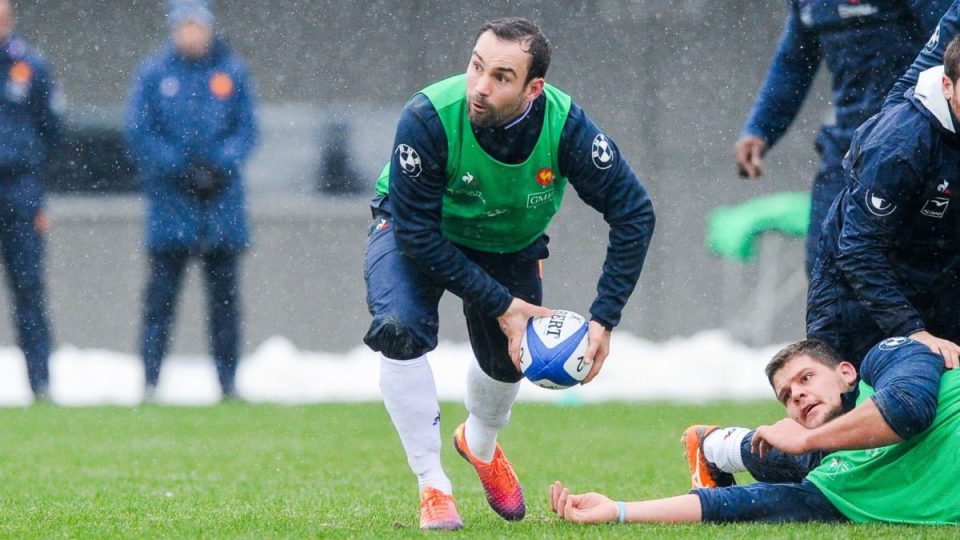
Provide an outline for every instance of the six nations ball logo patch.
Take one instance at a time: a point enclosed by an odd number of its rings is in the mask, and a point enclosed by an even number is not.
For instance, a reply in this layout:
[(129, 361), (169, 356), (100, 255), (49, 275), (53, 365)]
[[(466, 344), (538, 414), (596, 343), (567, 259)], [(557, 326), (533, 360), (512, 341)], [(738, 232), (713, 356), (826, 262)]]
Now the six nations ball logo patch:
[(865, 202), (868, 209), (871, 213), (879, 217), (884, 217), (893, 213), (896, 209), (896, 205), (880, 197), (868, 190), (865, 194)]
[(399, 144), (395, 152), (397, 155), (399, 164), (402, 170), (408, 177), (415, 178), (421, 174), (422, 170), (421, 160), (419, 155), (411, 146), (404, 144)]
[(878, 347), (881, 350), (892, 350), (908, 342), (912, 342), (912, 339), (905, 337), (893, 337), (885, 340), (880, 343)]
[(591, 153), (592, 161), (597, 168), (602, 170), (610, 168), (613, 164), (614, 158), (614, 151), (605, 135), (601, 133), (594, 138), (592, 144)]

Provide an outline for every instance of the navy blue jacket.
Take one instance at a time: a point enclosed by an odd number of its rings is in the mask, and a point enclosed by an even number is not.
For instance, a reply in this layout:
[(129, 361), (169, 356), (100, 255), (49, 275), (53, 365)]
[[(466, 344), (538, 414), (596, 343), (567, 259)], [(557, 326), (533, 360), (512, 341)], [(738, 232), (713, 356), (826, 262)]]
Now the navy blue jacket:
[[(253, 90), (247, 67), (222, 41), (216, 39), (210, 52), (204, 59), (191, 60), (179, 55), (171, 43), (141, 64), (135, 80), (125, 122), (125, 133), (130, 150), (139, 167), (143, 190), (148, 200), (147, 246), (152, 251), (179, 250), (240, 250), (250, 243), (241, 170), (255, 144), (257, 136)], [(184, 189), (179, 179), (191, 165), (201, 165), (215, 170), (228, 179), (214, 198), (205, 201)]]
[(62, 104), (52, 79), (50, 70), (46, 63), (21, 37), (15, 35), (0, 44), (0, 115), (0, 175), (8, 177), (28, 173), (38, 173), (48, 153), (59, 141), (61, 124), (60, 111)]
[[(444, 173), (447, 156), (447, 139), (437, 112), (425, 96), (418, 94), (404, 108), (397, 129), (395, 145), (408, 144), (417, 150), (421, 159), (422, 173), (414, 181), (403, 174), (397, 151), (393, 153), (389, 183), (389, 206), (395, 222), (395, 233), (399, 249), (414, 260), (448, 290), (462, 298), (470, 299), (491, 316), (498, 316), (507, 310), (512, 299), (509, 291), (472, 262), (452, 243), (442, 235), (440, 227), (443, 196), (447, 183)], [(655, 220), (652, 204), (643, 186), (615, 145), (608, 137), (614, 156), (612, 164), (604, 163), (602, 169), (595, 165), (591, 153), (594, 140), (603, 133), (576, 104), (572, 104), (559, 141), (559, 174), (567, 178), (582, 200), (600, 212), (610, 227), (607, 254), (597, 288), (597, 296), (590, 309), (591, 317), (608, 328), (614, 328), (620, 321), (622, 311), (638, 280), (654, 228)], [(474, 129), (478, 142), (494, 158), (507, 163), (519, 163), (527, 158), (535, 145), (544, 119), (545, 97), (540, 95), (526, 115), (504, 127)]]
[[(886, 422), (897, 435), (905, 440), (922, 432), (931, 425), (936, 415), (941, 378), (944, 372), (944, 365), (942, 357), (934, 353), (925, 345), (909, 338), (895, 337), (884, 340), (874, 346), (863, 359), (859, 373), (860, 378), (875, 390), (872, 399)], [(854, 405), (858, 391), (854, 391), (844, 396), (844, 404), (850, 408)]]
[(905, 92), (915, 86), (920, 73), (930, 68), (943, 63), (943, 55), (948, 44), (960, 31), (960, 0), (957, 0), (946, 10), (926, 44), (907, 71), (896, 83), (887, 97), (883, 107), (886, 109), (906, 100)]
[(808, 298), (808, 323), (829, 315), (831, 302), (838, 295), (854, 296), (887, 337), (906, 335), (925, 329), (947, 339), (960, 334), (960, 324), (955, 316), (960, 310), (960, 224), (960, 139), (940, 87), (941, 68), (933, 68), (922, 75), (916, 89), (907, 92), (908, 99), (873, 117), (857, 131), (845, 163), (849, 184), (835, 201), (824, 223), (818, 260)]
[(783, 34), (753, 108), (742, 132), (759, 136), (773, 146), (787, 130), (799, 111), (822, 60), (832, 76), (832, 99), (836, 113), (835, 125), (824, 128), (817, 142), (825, 159), (835, 161), (838, 167), (854, 131), (861, 123), (880, 110), (884, 97), (897, 77), (901, 75), (924, 42), (951, 0), (791, 0)]

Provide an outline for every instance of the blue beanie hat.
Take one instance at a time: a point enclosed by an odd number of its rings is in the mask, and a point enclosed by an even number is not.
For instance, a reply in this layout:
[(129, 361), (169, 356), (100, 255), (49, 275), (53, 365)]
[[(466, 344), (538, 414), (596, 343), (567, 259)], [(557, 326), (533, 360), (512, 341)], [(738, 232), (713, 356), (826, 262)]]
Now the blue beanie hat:
[(174, 28), (187, 21), (192, 21), (208, 27), (213, 27), (214, 21), (214, 16), (207, 0), (168, 0), (167, 5), (167, 19), (169, 27)]

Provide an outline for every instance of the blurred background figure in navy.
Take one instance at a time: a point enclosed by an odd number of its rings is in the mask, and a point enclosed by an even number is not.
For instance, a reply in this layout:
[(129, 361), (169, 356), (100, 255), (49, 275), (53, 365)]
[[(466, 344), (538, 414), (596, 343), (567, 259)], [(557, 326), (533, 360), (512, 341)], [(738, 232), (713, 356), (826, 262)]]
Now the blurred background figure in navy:
[(887, 93), (924, 45), (952, 0), (790, 0), (783, 34), (755, 103), (734, 150), (738, 172), (744, 178), (756, 178), (764, 173), (763, 156), (787, 130), (799, 111), (822, 60), (832, 76), (832, 97), (835, 119), (821, 128), (815, 146), (821, 160), (812, 188), (812, 210), (806, 244), (806, 270), (809, 277), (815, 260), (820, 226), (833, 200), (845, 185), (842, 162), (856, 128), (879, 110)]
[(158, 382), (161, 362), (165, 355), (178, 292), (187, 262), (198, 257), (208, 292), (208, 318), (212, 352), (224, 398), (235, 396), (235, 376), (240, 349), (240, 319), (239, 258), (250, 242), (241, 169), (254, 146), (257, 136), (252, 88), (247, 67), (214, 32), (214, 16), (207, 1), (172, 0), (168, 2), (169, 43), (142, 64), (135, 79), (125, 122), (125, 132), (131, 152), (139, 167), (142, 186), (148, 203), (146, 237), (150, 268), (145, 292), (141, 349), (145, 367), (145, 397), (150, 400)]
[(49, 381), (48, 363), (51, 347), (43, 278), (44, 236), (49, 227), (49, 220), (43, 211), (44, 193), (41, 177), (47, 157), (56, 145), (60, 135), (59, 98), (48, 66), (14, 31), (15, 22), (12, 4), (9, 0), (0, 0), (0, 135), (0, 244), (7, 280), (12, 293), (19, 344), (25, 356), (30, 387), (37, 398), (42, 399), (47, 396)]

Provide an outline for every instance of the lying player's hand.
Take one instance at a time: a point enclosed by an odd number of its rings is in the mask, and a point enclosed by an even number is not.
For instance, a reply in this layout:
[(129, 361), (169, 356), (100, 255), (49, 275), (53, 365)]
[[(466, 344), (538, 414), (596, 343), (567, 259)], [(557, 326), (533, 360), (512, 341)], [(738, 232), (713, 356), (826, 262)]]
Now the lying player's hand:
[(593, 380), (599, 372), (605, 360), (609, 353), (609, 348), (611, 332), (598, 322), (591, 320), (588, 327), (588, 347), (584, 357), (584, 365), (591, 366), (587, 375), (584, 379), (581, 384), (586, 384)]
[(570, 494), (568, 490), (561, 482), (557, 481), (551, 485), (551, 509), (563, 520), (578, 523), (600, 523), (617, 521), (619, 513), (616, 502), (599, 493), (587, 493), (578, 495)]
[(950, 341), (936, 337), (926, 331), (920, 331), (909, 336), (909, 337), (926, 345), (930, 348), (933, 353), (940, 354), (943, 358), (946, 369), (954, 369), (960, 366), (960, 346)]
[(765, 140), (755, 135), (745, 135), (736, 142), (734, 150), (734, 155), (739, 175), (745, 178), (755, 178), (761, 176), (764, 171), (764, 167), (762, 157), (766, 149), (767, 144)]
[(761, 426), (756, 429), (751, 442), (751, 452), (757, 454), (762, 460), (772, 448), (776, 448), (784, 452), (797, 455), (812, 451), (807, 446), (809, 430), (790, 418), (785, 418), (770, 426)]
[(518, 371), (521, 371), (519, 356), (521, 342), (528, 320), (533, 317), (549, 317), (553, 314), (551, 309), (531, 304), (514, 297), (507, 310), (497, 318), (501, 329), (507, 338), (508, 342), (508, 352), (513, 363)]

